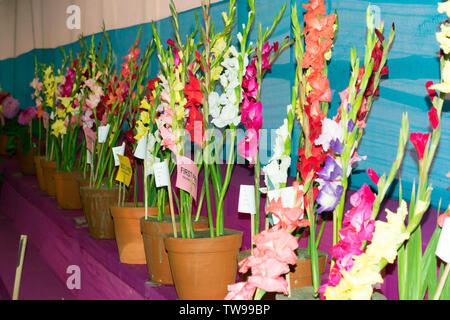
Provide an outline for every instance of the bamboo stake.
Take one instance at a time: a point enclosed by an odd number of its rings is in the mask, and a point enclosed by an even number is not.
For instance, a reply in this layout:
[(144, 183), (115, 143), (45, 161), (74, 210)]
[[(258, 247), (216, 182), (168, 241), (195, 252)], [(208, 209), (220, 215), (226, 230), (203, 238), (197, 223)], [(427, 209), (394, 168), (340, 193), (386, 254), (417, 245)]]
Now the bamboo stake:
[(448, 277), (450, 270), (450, 263), (447, 263), (443, 273), (442, 277), (439, 282), (436, 292), (433, 298), (433, 300), (439, 300), (444, 286)]
[(15, 278), (13, 296), (12, 300), (18, 300), (20, 287), (21, 278), (22, 274), (23, 264), (25, 252), (27, 241), (27, 237), (26, 235), (22, 235), (20, 239), (18, 257)]
[(144, 182), (144, 198), (145, 216), (145, 220), (149, 219), (148, 218), (148, 178), (146, 175), (147, 169), (147, 167), (144, 160), (144, 177), (145, 175)]
[[(175, 220), (174, 210), (173, 205), (173, 200), (172, 193), (171, 180), (169, 175), (168, 183), (169, 181), (168, 189), (169, 203), (171, 214), (173, 228), (174, 238), (178, 238), (177, 234), (177, 230)], [(167, 158), (165, 161), (168, 162)]]

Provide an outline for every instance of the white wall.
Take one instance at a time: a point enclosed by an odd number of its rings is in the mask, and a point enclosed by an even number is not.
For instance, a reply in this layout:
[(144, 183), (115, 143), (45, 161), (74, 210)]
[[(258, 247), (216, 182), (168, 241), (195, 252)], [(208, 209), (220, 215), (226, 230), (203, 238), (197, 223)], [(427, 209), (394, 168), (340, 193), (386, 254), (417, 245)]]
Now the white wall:
[[(123, 28), (166, 18), (170, 15), (169, 0), (0, 0), (0, 60), (15, 57), (36, 48), (53, 48), (77, 41), (79, 34), (88, 35), (100, 32), (103, 20), (107, 30)], [(65, 10), (71, 5), (78, 5), (81, 10), (81, 30), (69, 30), (65, 24), (69, 16)], [(200, 6), (202, 0), (174, 0), (177, 10), (181, 12)], [(211, 3), (220, 1), (212, 0)]]

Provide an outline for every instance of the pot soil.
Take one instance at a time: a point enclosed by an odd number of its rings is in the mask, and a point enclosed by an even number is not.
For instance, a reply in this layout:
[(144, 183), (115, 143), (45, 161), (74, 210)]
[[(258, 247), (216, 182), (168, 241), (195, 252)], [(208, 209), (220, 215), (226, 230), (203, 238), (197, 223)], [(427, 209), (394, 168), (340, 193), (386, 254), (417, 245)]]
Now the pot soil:
[(55, 181), (56, 193), (57, 202), (59, 207), (64, 210), (81, 210), (82, 206), (80, 194), (80, 188), (79, 181), (82, 176), (82, 172), (78, 171), (72, 172), (56, 172), (54, 176)]
[(25, 154), (24, 155), (22, 146), (18, 146), (17, 151), (17, 159), (20, 170), (24, 176), (32, 176), (36, 175), (36, 167), (35, 163), (34, 158), (37, 153), (37, 148), (30, 148), (27, 154)]
[(88, 187), (80, 187), (80, 191), (82, 206), (88, 224), (91, 237), (95, 239), (115, 239), (114, 223), (110, 212), (110, 208), (117, 205), (119, 197), (119, 187), (107, 188), (103, 187), (99, 189)]
[[(165, 238), (174, 233), (171, 217), (166, 217), (160, 222), (155, 218), (149, 216), (149, 219), (141, 218), (140, 223), (145, 253), (146, 261), (149, 275), (152, 282), (168, 285), (174, 285), (168, 256), (164, 242)], [(204, 219), (197, 222), (193, 222), (194, 231), (209, 230), (209, 226), (207, 221)], [(178, 221), (176, 224), (177, 232), (180, 232), (180, 225)]]
[(38, 183), (41, 190), (44, 191), (45, 191), (45, 180), (42, 166), (42, 162), (44, 158), (39, 156), (35, 156), (34, 158), (36, 170), (36, 174), (38, 179)]
[(56, 188), (55, 181), (54, 177), (57, 169), (57, 163), (54, 161), (50, 161), (42, 160), (41, 158), (41, 164), (43, 171), (44, 178), (45, 184), (45, 190), (50, 197), (56, 197)]
[(196, 232), (196, 239), (190, 239), (174, 238), (173, 235), (165, 238), (165, 244), (168, 254), (170, 266), (175, 286), (179, 299), (184, 300), (223, 300), (226, 296), (228, 292), (228, 286), (236, 282), (237, 268), (237, 256), (242, 243), (243, 232), (226, 229), (224, 236), (214, 238), (210, 238), (209, 230)]
[[(139, 203), (138, 207), (134, 207), (134, 203), (125, 203), (124, 207), (113, 206), (110, 208), (114, 223), (115, 235), (121, 263), (130, 264), (146, 264), (146, 260), (143, 240), (140, 228), (140, 222), (141, 218), (145, 218), (145, 208), (143, 207), (143, 203)], [(153, 216), (157, 215), (158, 209), (155, 207), (148, 207), (148, 215)], [(166, 214), (168, 214), (168, 208), (166, 208)]]

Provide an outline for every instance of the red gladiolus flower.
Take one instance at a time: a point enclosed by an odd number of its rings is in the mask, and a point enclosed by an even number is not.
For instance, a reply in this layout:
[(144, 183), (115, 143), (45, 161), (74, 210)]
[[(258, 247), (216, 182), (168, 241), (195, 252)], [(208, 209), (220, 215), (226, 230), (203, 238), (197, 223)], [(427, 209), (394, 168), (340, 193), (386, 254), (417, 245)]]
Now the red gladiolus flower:
[(380, 179), (378, 175), (374, 170), (370, 169), (369, 170), (368, 168), (367, 173), (372, 182), (376, 185), (378, 185), (379, 181), (379, 179)]
[(187, 101), (186, 107), (197, 107), (202, 104), (203, 99), (203, 95), (201, 91), (201, 86), (200, 81), (196, 78), (192, 76), (190, 78), (190, 83), (186, 85), (184, 91)]
[(202, 114), (197, 107), (192, 107), (189, 112), (189, 115), (186, 126), (186, 130), (190, 133), (191, 137), (191, 141), (195, 143), (201, 147), (203, 147), (204, 128), (203, 123), (203, 116)]
[(426, 147), (430, 138), (430, 134), (415, 133), (411, 133), (410, 138), (410, 139), (414, 146), (417, 152), (419, 160), (420, 161), (423, 159), (425, 150)]
[(439, 124), (439, 119), (436, 108), (432, 107), (428, 113), (430, 123), (433, 129), (435, 130), (438, 128)]

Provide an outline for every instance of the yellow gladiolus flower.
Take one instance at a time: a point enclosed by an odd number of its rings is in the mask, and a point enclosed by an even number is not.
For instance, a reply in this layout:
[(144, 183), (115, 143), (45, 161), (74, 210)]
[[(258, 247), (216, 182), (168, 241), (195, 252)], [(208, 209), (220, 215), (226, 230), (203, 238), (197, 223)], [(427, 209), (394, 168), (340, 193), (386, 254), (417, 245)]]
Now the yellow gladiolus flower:
[(148, 112), (144, 111), (145, 112), (141, 112), (140, 117), (140, 121), (144, 124), (149, 124), (150, 122), (150, 116)]
[(65, 135), (67, 133), (67, 129), (65, 125), (65, 121), (60, 119), (57, 119), (52, 125), (52, 135), (56, 136), (57, 138), (61, 135)]
[(448, 1), (444, 2), (438, 3), (438, 12), (441, 13), (446, 13), (449, 18), (450, 16), (450, 1)]
[(220, 66), (213, 68), (211, 71), (211, 80), (215, 81), (219, 80), (221, 74), (224, 68), (221, 66)]
[(137, 136), (136, 134), (135, 138), (138, 142), (142, 137), (147, 136), (148, 132), (148, 127), (147, 127), (140, 121), (139, 120), (136, 124)]
[(140, 107), (141, 109), (150, 110), (151, 107), (147, 100), (147, 99), (144, 98), (141, 102)]
[(226, 48), (227, 44), (222, 36), (221, 38), (217, 39), (212, 49), (211, 48), (211, 53), (215, 55), (216, 57), (220, 55)]
[(430, 89), (437, 90), (443, 93), (450, 93), (450, 63), (449, 61), (445, 61), (444, 67), (442, 73), (442, 81), (441, 83), (430, 86)]

